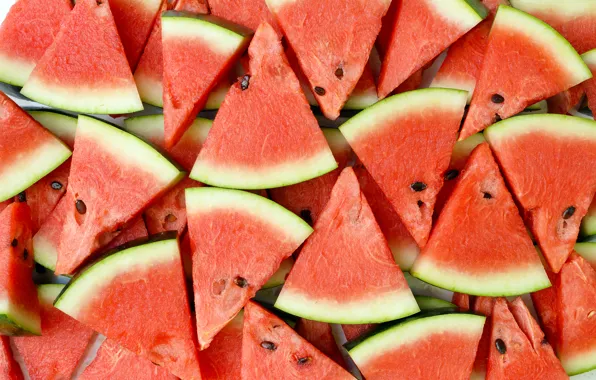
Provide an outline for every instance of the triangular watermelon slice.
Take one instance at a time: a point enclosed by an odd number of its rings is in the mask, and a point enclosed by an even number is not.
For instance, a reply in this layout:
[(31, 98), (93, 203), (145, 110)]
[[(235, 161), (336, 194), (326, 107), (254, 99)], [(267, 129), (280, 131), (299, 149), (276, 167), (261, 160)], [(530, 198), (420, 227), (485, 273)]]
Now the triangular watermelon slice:
[(313, 320), (335, 323), (355, 324), (384, 322), (407, 316), (418, 312), (419, 308), (398, 265), (394, 262), (392, 254), (368, 204), (360, 189), (359, 184), (353, 169), (349, 167), (343, 170), (334, 187), (327, 205), (315, 225), (315, 231), (304, 245), (298, 258), (288, 277), (276, 302), (275, 307), (294, 315)]
[(56, 274), (71, 274), (97, 250), (108, 243), (112, 234), (136, 216), (156, 198), (163, 194), (181, 179), (182, 173), (170, 162), (150, 146), (134, 136), (101, 121), (85, 116), (79, 116), (70, 176), (67, 192), (64, 197), (67, 203), (64, 226), (61, 234)]
[(254, 302), (249, 301), (245, 308), (242, 353), (242, 379), (251, 380), (270, 378), (332, 379), (336, 380), (345, 379), (353, 379), (352, 375), (301, 337), (283, 321)]
[(23, 380), (24, 378), (21, 369), (19, 365), (14, 358), (12, 350), (10, 346), (9, 336), (0, 336), (0, 378), (8, 380)]
[(366, 109), (342, 125), (340, 129), (361, 161), (383, 191), (408, 230), (421, 248), (425, 245), (431, 228), (433, 210), (437, 195), (443, 184), (443, 178), (449, 163), (449, 158), (457, 137), (457, 132), (464, 112), (467, 96), (465, 91), (447, 89), (422, 89), (395, 95)]
[(52, 45), (48, 48), (22, 89), (21, 93), (31, 99), (50, 106), (77, 112), (100, 114), (121, 114), (138, 111), (143, 109), (132, 74), (125, 55), (108, 2), (104, 0), (78, 0), (73, 10), (64, 22)]
[(345, 363), (334, 338), (331, 325), (327, 323), (308, 320), (303, 318), (301, 318), (298, 322), (295, 329), (298, 334), (331, 359), (341, 366), (346, 368), (346, 363)]
[(445, 49), (480, 22), (486, 15), (486, 9), (476, 0), (424, 0), (420, 1), (404, 0), (398, 0), (396, 7), (397, 16), (393, 22), (393, 26), (383, 61), (378, 86), (378, 92), (379, 98), (384, 98), (413, 74), (437, 56)]
[[(203, 187), (188, 189), (186, 193), (186, 204), (190, 237), (195, 250), (193, 254), (193, 286), (195, 294), (195, 307), (197, 318), (198, 340), (202, 350), (207, 347), (219, 330), (223, 328), (257, 292), (278, 269), (282, 260), (290, 256), (312, 232), (312, 228), (297, 216), (266, 198), (244, 191)], [(231, 235), (222, 234), (223, 231), (230, 231)]]
[(272, 14), (267, 7), (265, 0), (211, 0), (209, 3), (210, 12), (214, 15), (251, 29), (251, 30), (256, 31), (261, 23), (268, 22), (281, 36), (281, 32)]
[(175, 375), (185, 379), (200, 379), (200, 372), (184, 276), (177, 239), (173, 238), (165, 238), (165, 240), (151, 242), (117, 252), (102, 259), (81, 271), (67, 286), (54, 303), (57, 308), (86, 325), (136, 353), (169, 370)]
[(529, 106), (591, 78), (592, 74), (579, 55), (561, 35), (544, 22), (528, 14), (508, 6), (501, 5), (498, 10), (489, 37), (482, 66), (468, 112), (460, 136), (460, 141), (482, 130), (499, 118), (504, 119), (519, 113)]
[(243, 324), (244, 316), (241, 310), (215, 337), (210, 346), (206, 349), (199, 352), (199, 357), (201, 365), (201, 370), (202, 380), (208, 380), (241, 379), (241, 368), (242, 364), (240, 359), (242, 355), (242, 346)]
[[(442, 288), (474, 295), (493, 296), (504, 296), (517, 295), (549, 287), (550, 283), (510, 193), (507, 189), (488, 145), (484, 143), (474, 149), (454, 190), (437, 221), (430, 239), (413, 266), (411, 274), (426, 282)], [(461, 210), (465, 210), (466, 218), (461, 217)]]
[(489, 355), (491, 347), (494, 343), (491, 339), (492, 329), (492, 321), (490, 317), (492, 314), (496, 298), (490, 297), (479, 296), (474, 298), (472, 306), (472, 311), (477, 314), (486, 316), (487, 318), (483, 330), (481, 338), (479, 342), (470, 379), (485, 379), (486, 375)]
[(357, 0), (329, 0), (321, 3), (316, 0), (288, 1), (266, 0), (268, 7), (274, 15), (296, 55), (302, 69), (309, 81), (311, 89), (325, 116), (334, 121), (339, 115), (340, 111), (359, 80), (368, 61), (370, 53), (381, 27), (381, 19), (388, 10), (389, 2), (385, 0), (370, 0), (365, 2)]
[(41, 325), (43, 334), (41, 337), (14, 337), (14, 343), (27, 369), (29, 376), (32, 380), (53, 379), (70, 379), (77, 366), (83, 359), (88, 345), (95, 332), (54, 307), (53, 303), (64, 287), (60, 284), (39, 285), (37, 289), (40, 306)]
[[(596, 160), (596, 122), (587, 119), (569, 116), (544, 114), (523, 116), (501, 122), (488, 129), (485, 134), (498, 160), (511, 189), (524, 210), (526, 220), (552, 271), (558, 272), (572, 250), (579, 231), (581, 220), (588, 210), (596, 188), (596, 166), (592, 165)], [(576, 173), (583, 173), (579, 177)]]
[(261, 24), (249, 48), (250, 72), (230, 88), (223, 104), (217, 114), (210, 132), (191, 173), (191, 178), (214, 186), (250, 189), (274, 188), (293, 184), (317, 177), (337, 168), (337, 164), (301, 90), (299, 82), (288, 64), (279, 38), (270, 25)]

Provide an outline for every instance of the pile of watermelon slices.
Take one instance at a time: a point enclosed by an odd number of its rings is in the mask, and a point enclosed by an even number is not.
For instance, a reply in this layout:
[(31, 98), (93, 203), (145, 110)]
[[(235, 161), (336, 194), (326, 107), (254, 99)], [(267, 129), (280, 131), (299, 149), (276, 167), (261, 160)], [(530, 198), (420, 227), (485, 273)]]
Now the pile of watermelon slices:
[(0, 7), (0, 188), (0, 379), (382, 379), (567, 379), (596, 377), (596, 122), (596, 0), (4, 0)]

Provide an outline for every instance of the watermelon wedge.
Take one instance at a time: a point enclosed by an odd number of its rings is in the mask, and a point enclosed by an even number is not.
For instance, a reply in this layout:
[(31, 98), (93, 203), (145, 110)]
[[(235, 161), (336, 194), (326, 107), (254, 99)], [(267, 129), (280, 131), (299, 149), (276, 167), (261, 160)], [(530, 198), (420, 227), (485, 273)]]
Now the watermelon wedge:
[(586, 236), (592, 235), (596, 235), (596, 198), (594, 198), (586, 214), (582, 220), (581, 229), (582, 234)]
[[(481, 70), (479, 74), (469, 110), (460, 135), (460, 141), (482, 130), (499, 118), (504, 119), (523, 111), (526, 107), (576, 85), (592, 77), (590, 70), (570, 44), (557, 32), (546, 23), (528, 14), (508, 6), (500, 6), (495, 18), (488, 41)], [(513, 69), (504, 71), (504, 67)]]
[(72, 9), (72, 4), (70, 0), (20, 0), (12, 6), (0, 26), (0, 81), (20, 87), (24, 85), (37, 63), (41, 58), (46, 50), (50, 46), (64, 21)]
[(360, 189), (358, 181), (352, 168), (345, 168), (336, 183), (326, 206), (315, 225), (315, 231), (304, 245), (275, 303), (276, 308), (300, 317), (323, 322), (353, 324), (386, 322), (416, 313), (419, 309), (402, 273), (394, 261), (391, 252), (368, 204)]
[(206, 349), (199, 352), (199, 357), (201, 365), (201, 374), (203, 380), (216, 380), (237, 379), (241, 379), (241, 362), (239, 359), (242, 355), (242, 341), (244, 313), (240, 311), (215, 337), (210, 346)]
[(368, 61), (375, 39), (381, 28), (381, 19), (388, 10), (389, 2), (385, 0), (370, 0), (365, 2), (357, 0), (329, 0), (323, 3), (314, 0), (292, 1), (266, 0), (267, 5), (277, 20), (297, 58), (304, 73), (308, 79), (313, 94), (325, 116), (330, 119), (335, 120), (359, 80)]
[(200, 379), (200, 372), (183, 271), (177, 239), (167, 238), (119, 251), (106, 257), (81, 271), (67, 286), (55, 302), (55, 306), (60, 310), (132, 351), (167, 369), (175, 375), (185, 379)]
[[(467, 96), (465, 91), (447, 89), (422, 89), (395, 95), (366, 109), (344, 123), (340, 129), (368, 171), (383, 191), (408, 230), (421, 248), (425, 245), (431, 228), (433, 209), (437, 195), (443, 184), (443, 178), (449, 163), (449, 157), (457, 137), (457, 133), (463, 114)], [(396, 166), (393, 160), (398, 158), (401, 164)]]
[(353, 325), (345, 324), (341, 326), (347, 341), (348, 342), (352, 342), (368, 333), (376, 328), (379, 324), (359, 324)]
[(452, 297), (452, 303), (455, 304), (460, 312), (468, 312), (471, 308), (471, 302), (474, 299), (470, 297), (470, 295), (464, 293), (460, 293), (454, 292), (453, 296)]
[(19, 365), (14, 358), (12, 350), (10, 346), (9, 336), (0, 336), (0, 375), (2, 379), (11, 380), (23, 380), (24, 378), (21, 369)]
[(176, 231), (180, 236), (187, 226), (187, 215), (185, 205), (185, 191), (190, 188), (203, 186), (199, 183), (188, 178), (184, 178), (167, 193), (156, 201), (149, 207), (145, 210), (143, 214), (148, 230), (150, 234), (155, 234), (168, 231)]
[[(431, 237), (410, 271), (412, 275), (426, 282), (442, 288), (473, 295), (492, 296), (504, 296), (517, 295), (549, 287), (550, 283), (510, 193), (509, 193), (488, 145), (484, 143), (474, 149), (462, 174), (460, 179), (437, 221)], [(466, 218), (461, 218), (461, 210), (466, 210)]]
[(29, 98), (46, 105), (71, 111), (98, 114), (121, 114), (138, 111), (143, 109), (114, 21), (108, 1), (78, 0), (73, 10), (63, 23), (54, 41), (41, 58), (20, 93)]
[[(250, 66), (249, 74), (231, 87), (221, 108), (217, 114), (211, 130), (190, 175), (193, 179), (213, 186), (252, 189), (274, 188), (293, 184), (317, 177), (337, 168), (337, 164), (301, 90), (299, 82), (289, 66), (279, 38), (270, 25), (261, 24), (249, 48)], [(277, 105), (272, 109), (271, 104)]]
[[(195, 309), (197, 317), (198, 339), (201, 349), (207, 348), (215, 336), (245, 305), (278, 269), (282, 260), (290, 256), (312, 232), (312, 228), (297, 216), (266, 198), (247, 192), (205, 187), (201, 188), (188, 189), (186, 193), (186, 205), (189, 229), (192, 245), (196, 247), (193, 253), (193, 286), (195, 294)], [(226, 237), (222, 231), (228, 231), (233, 233)]]
[[(596, 159), (596, 122), (587, 119), (568, 116), (543, 114), (522, 116), (500, 122), (486, 130), (485, 135), (493, 149), (513, 193), (524, 210), (525, 218), (545, 257), (552, 271), (558, 272), (572, 250), (579, 231), (581, 221), (591, 203), (596, 187), (596, 168), (592, 164)], [(577, 171), (583, 174), (579, 177), (575, 175)]]
[(242, 350), (242, 379), (253, 380), (268, 378), (294, 378), (330, 380), (353, 379), (352, 375), (337, 364), (300, 336), (284, 322), (254, 302), (249, 301), (245, 308)]
[(445, 378), (465, 380), (469, 379), (476, 350), (486, 317), (469, 314), (443, 314), (425, 317), (414, 317), (392, 327), (364, 340), (348, 351), (350, 355), (366, 379), (386, 379), (390, 378), (411, 379), (436, 379)]
[(256, 31), (261, 23), (268, 22), (281, 36), (281, 32), (272, 14), (267, 7), (265, 0), (211, 0), (209, 3), (210, 12), (214, 15), (246, 27), (254, 31)]
[(27, 369), (30, 379), (34, 380), (57, 379), (70, 379), (77, 366), (84, 356), (88, 345), (95, 332), (53, 307), (53, 303), (65, 286), (60, 284), (39, 285), (37, 289), (40, 306), (41, 326), (43, 334), (41, 337), (14, 337), (14, 343)]
[(471, 377), (472, 380), (478, 380), (485, 379), (488, 365), (489, 355), (493, 342), (491, 338), (492, 330), (492, 320), (490, 317), (493, 311), (496, 298), (479, 296), (480, 297), (474, 297), (471, 310), (476, 314), (483, 315), (487, 317), (483, 330), (481, 338), (478, 344), (478, 348), (476, 353), (476, 357), (474, 361)]
[(108, 243), (102, 251), (107, 251), (138, 240), (143, 239), (148, 237), (148, 232), (144, 221), (142, 217), (137, 217), (137, 218), (126, 224), (122, 229), (115, 237), (115, 238)]
[(574, 249), (577, 253), (581, 255), (586, 261), (592, 265), (592, 267), (596, 269), (596, 241), (588, 241), (586, 242), (576, 243)]
[(330, 324), (322, 322), (313, 321), (301, 318), (296, 325), (296, 332), (320, 351), (339, 365), (345, 368), (346, 365), (340, 352), (332, 332), (332, 328)]

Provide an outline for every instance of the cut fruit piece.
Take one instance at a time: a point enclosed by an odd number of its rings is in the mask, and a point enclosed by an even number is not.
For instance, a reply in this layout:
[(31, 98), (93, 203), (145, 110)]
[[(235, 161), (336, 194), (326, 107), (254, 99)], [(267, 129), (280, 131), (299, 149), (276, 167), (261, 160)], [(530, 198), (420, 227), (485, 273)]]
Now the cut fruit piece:
[[(290, 256), (312, 232), (312, 228), (294, 214), (266, 198), (244, 191), (203, 187), (188, 189), (186, 193), (186, 204), (190, 237), (195, 249), (193, 253), (193, 286), (195, 294), (195, 309), (197, 317), (198, 339), (201, 349), (207, 348), (214, 337), (245, 305), (278, 269), (282, 261)], [(232, 234), (224, 234), (227, 230)]]
[(137, 241), (148, 237), (148, 232), (144, 221), (142, 217), (138, 217), (130, 222), (122, 228), (122, 231), (118, 233), (114, 239), (110, 241), (108, 245), (107, 244), (103, 250), (104, 252), (121, 246), (125, 244)]
[(43, 333), (42, 337), (14, 337), (14, 344), (22, 358), (31, 380), (60, 379), (70, 379), (79, 363), (83, 359), (88, 345), (95, 332), (54, 307), (53, 303), (65, 286), (61, 284), (39, 285), (37, 289), (40, 306), (41, 328)]
[(409, 379), (423, 379), (442, 378), (448, 373), (450, 379), (469, 379), (476, 350), (483, 328), (485, 317), (468, 314), (444, 314), (426, 317), (414, 317), (364, 340), (348, 352), (366, 379), (394, 378)]
[(175, 4), (175, 10), (178, 11), (189, 12), (197, 14), (209, 14), (209, 6), (206, 0), (174, 0)]
[(249, 301), (244, 312), (244, 324), (242, 350), (242, 379), (253, 380), (268, 378), (295, 378), (328, 380), (353, 379), (352, 375), (301, 337), (283, 321), (252, 301)]
[(316, 348), (339, 365), (345, 368), (346, 365), (340, 352), (332, 332), (332, 328), (330, 324), (322, 322), (313, 321), (301, 318), (296, 325), (296, 332), (310, 343)]
[(1, 212), (9, 205), (14, 201), (11, 199), (1, 202), (0, 203), (0, 212)]
[(136, 216), (155, 199), (164, 193), (182, 178), (182, 173), (170, 162), (149, 145), (134, 136), (101, 121), (85, 116), (79, 116), (75, 145), (75, 152), (73, 156), (67, 192), (64, 196), (68, 205), (61, 234), (56, 272), (60, 274), (71, 274), (98, 249), (105, 245), (115, 236), (114, 232), (131, 220)]
[(471, 299), (470, 295), (462, 293), (457, 293), (456, 291), (453, 295), (452, 299), (452, 303), (455, 304), (460, 312), (467, 312), (470, 310), (471, 306), (471, 301), (473, 301), (473, 299)]
[(216, 380), (237, 379), (241, 379), (241, 366), (243, 325), (244, 315), (241, 310), (215, 337), (208, 349), (199, 352), (199, 356), (201, 364), (201, 374), (203, 380)]
[(211, 91), (221, 80), (244, 50), (249, 40), (249, 31), (236, 25), (227, 24), (222, 20), (211, 16), (197, 15), (175, 12), (166, 12), (161, 17), (162, 27), (163, 59), (164, 70), (163, 77), (163, 91), (165, 123), (165, 136), (164, 140), (166, 148), (171, 148), (175, 145), (195, 119), (198, 113), (204, 106)]
[[(287, 62), (278, 36), (269, 24), (261, 24), (249, 48), (250, 64), (250, 73), (231, 87), (221, 108), (218, 112), (210, 132), (191, 173), (191, 178), (213, 186), (250, 189), (272, 188), (290, 185), (317, 177), (337, 168), (337, 164), (301, 90), (299, 82)], [(277, 105), (272, 109), (271, 104)]]
[(70, 0), (20, 0), (10, 8), (0, 27), (0, 81), (20, 87), (24, 85), (37, 63), (41, 58), (46, 50), (52, 43), (62, 24), (72, 9), (72, 4)]
[(596, 241), (586, 242), (576, 243), (574, 249), (580, 255), (589, 263), (596, 269)]
[(275, 303), (276, 308), (307, 319), (333, 323), (355, 324), (384, 322), (411, 315), (419, 311), (418, 306), (399, 267), (395, 264), (391, 252), (368, 204), (361, 191), (353, 169), (349, 167), (343, 170), (334, 187), (330, 199), (315, 226), (315, 231), (306, 242)]
[(433, 59), (454, 42), (483, 20), (487, 12), (479, 1), (455, 0), (427, 0), (419, 1), (401, 0), (396, 6), (396, 15), (387, 43), (380, 75), (378, 87), (379, 98), (384, 98), (413, 74)]
[(74, 149), (74, 144), (76, 132), (77, 118), (73, 116), (65, 114), (52, 110), (43, 110), (27, 110), (27, 113), (41, 125), (66, 144), (70, 149)]
[(341, 326), (347, 341), (347, 342), (351, 342), (367, 334), (375, 329), (379, 325), (375, 324), (359, 324), (353, 325), (345, 324)]
[(0, 253), (0, 266), (3, 274), (0, 278), (0, 335), (41, 335), (41, 326), (37, 291), (32, 279), (33, 259), (33, 254), (30, 211), (26, 203), (15, 202), (6, 207), (0, 214), (0, 240), (2, 241)]
[(281, 32), (273, 16), (267, 7), (265, 0), (210, 0), (209, 7), (212, 14), (240, 25), (242, 25), (254, 31), (256, 31), (261, 23), (268, 22), (281, 36)]
[(370, 0), (365, 2), (357, 0), (329, 0), (322, 4), (314, 0), (292, 1), (266, 0), (267, 5), (277, 20), (297, 58), (323, 113), (327, 118), (335, 120), (358, 82), (368, 61), (375, 39), (381, 28), (381, 20), (388, 9), (390, 2), (385, 0)]
[(294, 264), (294, 260), (291, 256), (282, 261), (278, 269), (277, 270), (262, 287), (261, 289), (267, 289), (282, 285), (284, 284), (286, 279)]
[(67, 286), (56, 301), (55, 306), (67, 314), (132, 351), (167, 369), (177, 376), (186, 379), (200, 379), (200, 372), (192, 324), (178, 242), (176, 239), (167, 238), (164, 240), (152, 242), (123, 250), (108, 256), (81, 271)]
[(590, 70), (570, 44), (558, 33), (547, 24), (532, 16), (508, 6), (500, 6), (495, 18), (490, 34), (482, 66), (469, 110), (460, 135), (460, 141), (486, 128), (498, 118), (505, 119), (517, 114), (530, 105), (554, 95), (578, 84), (592, 77)]
[[(340, 129), (368, 171), (383, 191), (408, 230), (421, 248), (425, 245), (431, 228), (433, 210), (437, 194), (442, 186), (444, 173), (448, 166), (450, 155), (457, 137), (457, 132), (463, 115), (467, 96), (465, 91), (435, 88), (411, 91), (393, 96), (366, 109), (342, 125)], [(394, 160), (399, 158), (400, 164), (396, 166)]]
[(492, 329), (491, 318), (492, 313), (496, 299), (497, 298), (478, 296), (480, 297), (475, 297), (472, 308), (472, 311), (477, 314), (483, 315), (487, 317), (483, 330), (481, 338), (479, 342), (473, 367), (470, 379), (475, 380), (484, 380), (486, 376), (489, 354), (493, 342), (491, 340)]
[(63, 226), (66, 219), (66, 215), (70, 208), (70, 200), (66, 197), (62, 197), (54, 209), (46, 219), (37, 232), (33, 237), (33, 245), (35, 262), (52, 271), (55, 270), (58, 257), (58, 253)]
[(64, 163), (72, 154), (68, 147), (44, 128), (2, 92), (0, 92), (0, 127), (2, 131), (0, 138), (0, 203), (20, 193)]
[(526, 220), (544, 255), (552, 271), (558, 272), (570, 254), (577, 238), (582, 218), (587, 212), (596, 188), (596, 166), (592, 165), (596, 160), (596, 122), (582, 118), (559, 115), (544, 114), (521, 116), (500, 122), (487, 129), (485, 136), (493, 149), (511, 189), (524, 210)]
[(98, 2), (94, 0), (78, 0), (73, 10), (63, 23), (54, 41), (40, 60), (20, 92), (29, 98), (52, 107), (93, 114), (121, 114), (139, 111), (143, 109), (132, 74), (125, 55), (108, 2)]
[(7, 380), (23, 380), (24, 378), (21, 369), (19, 365), (14, 358), (12, 350), (10, 346), (9, 336), (0, 336), (0, 378)]
[(427, 296), (415, 296), (416, 301), (421, 311), (441, 310), (445, 310), (456, 311), (457, 307), (456, 305), (450, 302), (438, 298)]

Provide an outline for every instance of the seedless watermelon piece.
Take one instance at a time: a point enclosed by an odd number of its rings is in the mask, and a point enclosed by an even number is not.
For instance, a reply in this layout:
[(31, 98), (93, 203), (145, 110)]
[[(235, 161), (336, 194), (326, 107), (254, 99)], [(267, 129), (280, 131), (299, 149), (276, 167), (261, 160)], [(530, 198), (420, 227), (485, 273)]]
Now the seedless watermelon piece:
[(0, 212), (2, 212), (7, 206), (11, 204), (13, 200), (11, 199), (1, 202), (0, 203)]
[(108, 2), (93, 0), (78, 0), (71, 14), (63, 23), (54, 41), (41, 58), (20, 93), (31, 99), (53, 107), (79, 112), (98, 114), (121, 114), (138, 111), (143, 109), (114, 21)]
[(583, 242), (575, 244), (574, 250), (579, 254), (596, 269), (596, 241), (590, 241), (588, 242)]
[(21, 369), (19, 365), (14, 358), (12, 350), (10, 346), (9, 336), (0, 336), (0, 375), (3, 379), (10, 380), (23, 380), (24, 378)]
[(41, 326), (43, 335), (39, 337), (14, 337), (14, 343), (27, 369), (30, 379), (34, 380), (57, 379), (69, 379), (84, 356), (87, 347), (95, 332), (54, 307), (53, 303), (64, 287), (60, 284), (39, 285), (37, 289), (40, 306)]
[(60, 310), (132, 351), (169, 370), (175, 375), (185, 379), (200, 379), (200, 372), (182, 266), (177, 239), (166, 238), (165, 240), (157, 241), (126, 249), (108, 256), (81, 271), (68, 285), (56, 300), (55, 305)]
[(254, 302), (249, 301), (244, 311), (244, 324), (242, 350), (242, 379), (253, 380), (268, 378), (280, 378), (329, 379), (353, 379), (352, 375), (337, 364), (300, 336), (284, 322)]
[(189, 12), (199, 14), (209, 14), (209, 6), (206, 0), (175, 0), (175, 10), (180, 11)]
[(339, 365), (343, 367), (347, 367), (345, 363), (334, 338), (331, 325), (327, 323), (308, 320), (303, 318), (301, 318), (298, 322), (295, 329), (298, 334), (310, 343), (316, 348)]
[(301, 90), (299, 82), (288, 64), (279, 38), (270, 25), (261, 24), (249, 48), (250, 66), (249, 74), (231, 87), (221, 108), (217, 114), (211, 130), (190, 175), (194, 179), (212, 186), (250, 189), (272, 188), (290, 185), (317, 177), (337, 168), (337, 164)]
[(55, 270), (58, 257), (58, 252), (63, 226), (66, 218), (66, 214), (70, 208), (70, 200), (63, 196), (54, 209), (44, 221), (37, 232), (33, 237), (32, 241), (34, 253), (35, 262), (52, 271)]
[(184, 178), (167, 193), (156, 201), (144, 211), (143, 215), (146, 222), (149, 233), (154, 234), (169, 231), (177, 231), (179, 235), (183, 232), (187, 224), (187, 215), (185, 205), (185, 189), (203, 186), (200, 183), (188, 178)]
[(457, 137), (457, 133), (463, 114), (467, 96), (465, 91), (446, 89), (422, 89), (395, 95), (368, 108), (343, 124), (340, 129), (361, 161), (383, 191), (408, 230), (419, 246), (423, 247), (426, 243), (431, 227), (433, 210), (437, 195), (443, 183), (444, 173), (448, 166), (450, 155)]
[(465, 380), (469, 379), (476, 349), (486, 317), (468, 314), (445, 314), (433, 316), (414, 318), (406, 321), (364, 340), (348, 352), (366, 379), (383, 379), (388, 378), (419, 379), (445, 378)]
[(209, 3), (210, 12), (214, 15), (251, 29), (255, 32), (262, 22), (267, 22), (275, 29), (277, 33), (281, 35), (281, 32), (273, 16), (267, 6), (265, 0), (211, 0)]
[(456, 305), (458, 308), (460, 312), (466, 312), (470, 310), (471, 306), (471, 300), (472, 302), (470, 295), (463, 293), (459, 293), (455, 292), (452, 297), (452, 303)]
[(592, 74), (577, 52), (573, 48), (562, 36), (546, 23), (528, 14), (508, 6), (500, 6), (493, 23), (485, 53), (483, 63), (467, 116), (460, 135), (460, 140), (464, 139), (494, 123), (498, 116), (502, 119), (510, 117), (524, 110), (527, 106), (549, 97), (591, 78)]
[(241, 379), (241, 367), (243, 326), (244, 314), (241, 310), (215, 337), (210, 346), (206, 349), (199, 352), (199, 356), (201, 364), (201, 374), (203, 380), (214, 380), (237, 379)]
[[(495, 153), (511, 189), (524, 210), (525, 216), (531, 230), (538, 243), (551, 270), (558, 272), (572, 250), (579, 231), (581, 221), (591, 203), (596, 187), (596, 166), (590, 164), (596, 161), (596, 122), (587, 119), (569, 116), (544, 114), (520, 116), (510, 120), (505, 120), (487, 129), (485, 135)], [(576, 173), (583, 173), (579, 177)]]
[(368, 204), (360, 189), (358, 181), (352, 168), (345, 168), (336, 183), (326, 206), (315, 225), (315, 231), (305, 244), (276, 301), (275, 307), (294, 315), (323, 322), (352, 324), (385, 322), (410, 315), (420, 311), (399, 267), (395, 264), (391, 252)]
[[(200, 188), (188, 189), (186, 193), (186, 204), (190, 236), (195, 250), (193, 254), (193, 286), (195, 294), (195, 307), (197, 318), (198, 340), (202, 350), (208, 347), (214, 337), (245, 305), (278, 269), (283, 259), (290, 256), (312, 232), (312, 228), (298, 217), (282, 207), (263, 197), (243, 191), (204, 187)], [(224, 231), (233, 232), (226, 238)]]

